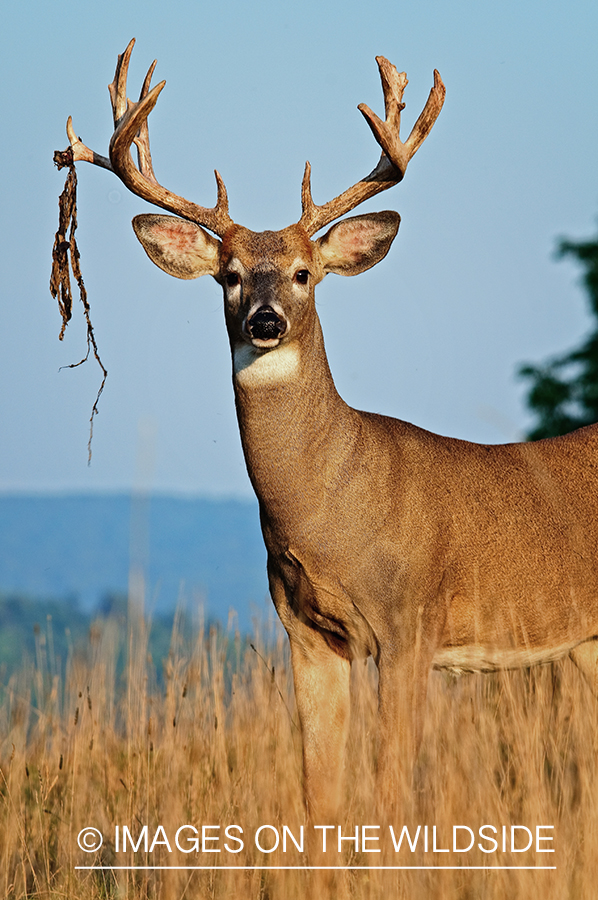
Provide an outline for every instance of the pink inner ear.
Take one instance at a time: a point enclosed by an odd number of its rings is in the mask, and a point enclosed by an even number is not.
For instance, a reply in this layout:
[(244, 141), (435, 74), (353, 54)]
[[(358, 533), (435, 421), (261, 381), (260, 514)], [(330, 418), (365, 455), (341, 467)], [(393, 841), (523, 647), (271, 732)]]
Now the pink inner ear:
[(347, 252), (362, 252), (369, 246), (370, 242), (361, 232), (354, 232), (348, 234), (344, 237), (342, 242), (344, 247)]
[(368, 222), (361, 221), (357, 227), (354, 223), (347, 224), (341, 231), (337, 238), (342, 252), (348, 255), (361, 256), (371, 250), (372, 244), (376, 239), (379, 229)]
[(174, 222), (167, 225), (159, 224), (154, 225), (151, 229), (157, 241), (162, 247), (167, 248), (173, 252), (183, 252), (187, 251), (195, 244), (197, 235), (197, 230), (191, 225), (181, 222)]

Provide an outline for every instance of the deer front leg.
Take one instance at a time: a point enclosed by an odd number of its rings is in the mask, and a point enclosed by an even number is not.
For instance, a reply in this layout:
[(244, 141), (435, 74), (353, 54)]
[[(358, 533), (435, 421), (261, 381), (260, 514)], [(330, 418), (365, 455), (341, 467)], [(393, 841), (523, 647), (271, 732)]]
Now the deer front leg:
[(308, 626), (298, 623), (290, 637), (292, 663), (296, 701), (302, 729), (304, 788), (308, 813), (311, 819), (321, 824), (332, 824), (336, 823), (342, 795), (345, 749), (349, 724), (350, 694), (350, 661), (334, 652), (319, 633)]
[(309, 605), (305, 597), (313, 597), (314, 588), (303, 575), (296, 562), (290, 570), (290, 577), (286, 583), (270, 557), (268, 569), (271, 596), (290, 642), (295, 695), (302, 733), (304, 795), (309, 818), (321, 824), (336, 824), (342, 796), (344, 762), (350, 711), (350, 659), (333, 649), (324, 632), (307, 617), (304, 604)]

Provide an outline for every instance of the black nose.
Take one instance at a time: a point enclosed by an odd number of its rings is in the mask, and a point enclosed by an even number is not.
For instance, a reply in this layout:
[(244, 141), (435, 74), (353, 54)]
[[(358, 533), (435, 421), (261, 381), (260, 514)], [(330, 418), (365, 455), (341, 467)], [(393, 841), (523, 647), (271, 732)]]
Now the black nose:
[(257, 310), (247, 323), (247, 329), (251, 337), (261, 340), (266, 340), (278, 338), (283, 334), (286, 329), (286, 325), (283, 319), (269, 306), (263, 306)]

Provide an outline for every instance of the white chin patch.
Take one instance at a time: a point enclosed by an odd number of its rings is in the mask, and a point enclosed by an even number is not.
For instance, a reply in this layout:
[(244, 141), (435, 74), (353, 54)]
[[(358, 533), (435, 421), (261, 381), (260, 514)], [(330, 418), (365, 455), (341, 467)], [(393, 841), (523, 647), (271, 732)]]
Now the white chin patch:
[(246, 343), (240, 343), (234, 346), (233, 357), (233, 367), (235, 380), (241, 385), (249, 387), (288, 381), (296, 376), (299, 366), (299, 351), (297, 347), (290, 345), (284, 345), (276, 347), (268, 351), (261, 351)]

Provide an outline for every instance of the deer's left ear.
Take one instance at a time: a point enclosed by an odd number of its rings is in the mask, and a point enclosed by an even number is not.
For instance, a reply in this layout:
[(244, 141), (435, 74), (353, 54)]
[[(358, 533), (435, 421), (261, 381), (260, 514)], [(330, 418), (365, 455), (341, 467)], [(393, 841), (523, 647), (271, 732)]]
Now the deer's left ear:
[(159, 267), (169, 274), (182, 279), (193, 279), (205, 274), (215, 275), (219, 272), (221, 243), (202, 228), (192, 222), (171, 216), (148, 214), (136, 216), (132, 222), (135, 233), (151, 260)]
[(387, 254), (399, 228), (400, 220), (398, 213), (391, 211), (386, 211), (357, 216), (343, 220), (336, 224), (323, 236), (315, 241), (320, 253), (325, 273), (331, 272), (347, 276), (356, 275), (378, 263)]

